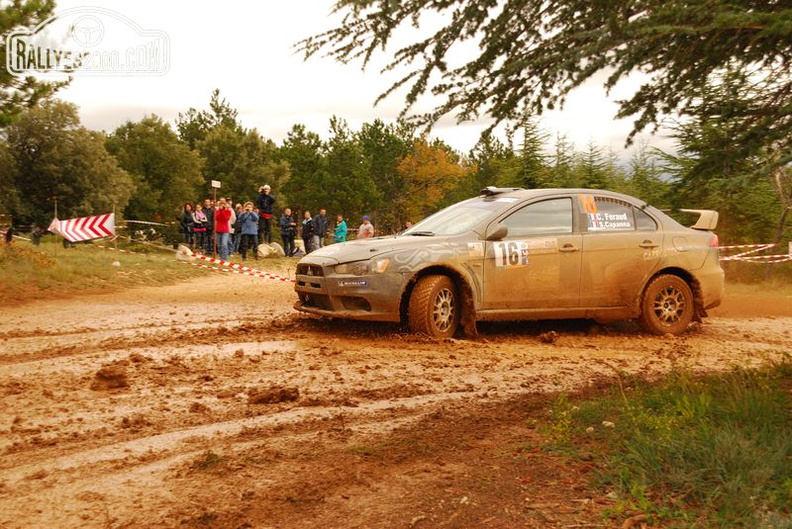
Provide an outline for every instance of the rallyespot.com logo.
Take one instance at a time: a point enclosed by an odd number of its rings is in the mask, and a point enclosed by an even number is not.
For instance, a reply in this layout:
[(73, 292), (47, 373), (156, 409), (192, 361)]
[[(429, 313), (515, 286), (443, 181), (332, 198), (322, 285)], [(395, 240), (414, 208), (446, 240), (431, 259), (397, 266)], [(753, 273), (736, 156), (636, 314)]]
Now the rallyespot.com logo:
[(64, 11), (47, 19), (31, 30), (16, 31), (6, 36), (6, 66), (9, 73), (21, 76), (42, 76), (63, 74), (76, 75), (164, 75), (169, 69), (170, 42), (167, 33), (155, 30), (145, 30), (124, 15), (108, 9), (93, 7), (81, 7)]

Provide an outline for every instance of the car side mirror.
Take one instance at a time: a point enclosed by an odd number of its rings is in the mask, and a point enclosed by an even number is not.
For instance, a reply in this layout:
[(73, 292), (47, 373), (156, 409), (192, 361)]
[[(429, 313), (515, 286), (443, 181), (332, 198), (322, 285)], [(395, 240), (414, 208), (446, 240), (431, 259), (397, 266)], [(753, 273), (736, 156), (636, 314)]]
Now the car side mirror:
[(490, 241), (500, 240), (504, 238), (508, 235), (508, 228), (501, 224), (497, 224), (492, 230), (488, 230), (488, 234), (486, 235), (485, 240)]

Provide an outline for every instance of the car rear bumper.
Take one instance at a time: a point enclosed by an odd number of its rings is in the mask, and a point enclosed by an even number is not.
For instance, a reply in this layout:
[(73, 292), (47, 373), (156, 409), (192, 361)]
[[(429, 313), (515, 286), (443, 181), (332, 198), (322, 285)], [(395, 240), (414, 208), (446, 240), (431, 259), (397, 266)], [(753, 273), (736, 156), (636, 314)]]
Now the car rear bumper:
[(719, 263), (717, 253), (713, 252), (707, 259), (704, 266), (696, 273), (696, 278), (699, 282), (701, 290), (702, 304), (702, 308), (706, 310), (717, 307), (721, 304), (723, 298), (725, 287), (725, 274)]

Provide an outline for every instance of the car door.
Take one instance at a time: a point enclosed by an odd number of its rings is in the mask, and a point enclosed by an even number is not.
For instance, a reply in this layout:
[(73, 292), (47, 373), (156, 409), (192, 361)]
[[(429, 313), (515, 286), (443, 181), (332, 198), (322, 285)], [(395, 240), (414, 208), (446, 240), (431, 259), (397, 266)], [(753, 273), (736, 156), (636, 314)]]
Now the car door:
[(663, 235), (654, 219), (646, 213), (629, 203), (613, 197), (590, 194), (579, 194), (578, 200), (585, 226), (582, 238), (582, 268), (580, 301), (582, 307), (623, 307), (634, 303), (644, 284), (657, 265), (663, 246)]
[(577, 307), (579, 302), (581, 247), (581, 235), (574, 228), (573, 199), (567, 196), (534, 201), (517, 209), (494, 223), (507, 227), (508, 233), (503, 239), (485, 242), (482, 309), (487, 310), (504, 310), (561, 309)]

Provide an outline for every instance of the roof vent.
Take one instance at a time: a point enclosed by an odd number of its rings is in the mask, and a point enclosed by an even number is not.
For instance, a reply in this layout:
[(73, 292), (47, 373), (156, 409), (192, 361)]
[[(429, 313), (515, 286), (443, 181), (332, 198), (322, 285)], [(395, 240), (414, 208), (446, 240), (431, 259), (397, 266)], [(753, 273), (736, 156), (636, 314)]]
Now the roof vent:
[(480, 196), (492, 196), (505, 193), (524, 190), (523, 188), (500, 188), (492, 186), (488, 186), (480, 191)]

